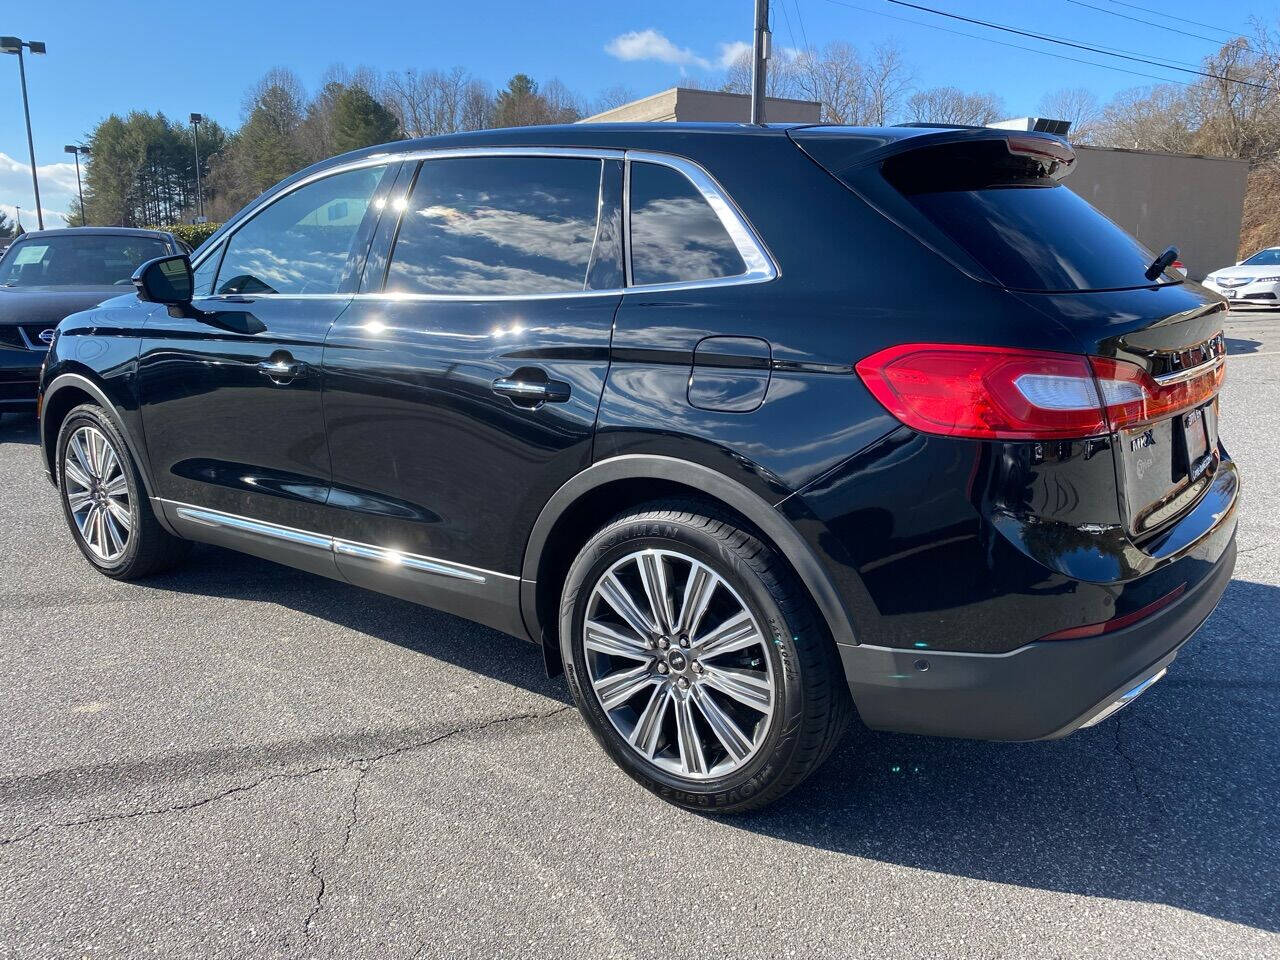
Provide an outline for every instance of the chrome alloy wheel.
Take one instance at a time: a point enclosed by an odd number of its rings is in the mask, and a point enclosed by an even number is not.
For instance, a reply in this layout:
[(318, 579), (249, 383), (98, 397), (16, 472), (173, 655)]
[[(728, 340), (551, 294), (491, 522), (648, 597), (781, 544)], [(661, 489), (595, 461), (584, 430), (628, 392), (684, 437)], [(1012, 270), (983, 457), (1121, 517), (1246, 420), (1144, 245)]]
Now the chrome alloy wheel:
[(123, 462), (108, 437), (95, 426), (83, 426), (76, 430), (66, 445), (62, 464), (63, 494), (81, 537), (97, 560), (110, 564), (118, 560), (127, 548), (133, 524), (133, 514)]
[(737, 592), (711, 568), (689, 556), (667, 549), (644, 549), (621, 558), (599, 578), (588, 600), (583, 628), (587, 671), (592, 690), (613, 726), (634, 751), (661, 770), (686, 778), (705, 781), (737, 770), (755, 755), (769, 728), (778, 693), (763, 631)]

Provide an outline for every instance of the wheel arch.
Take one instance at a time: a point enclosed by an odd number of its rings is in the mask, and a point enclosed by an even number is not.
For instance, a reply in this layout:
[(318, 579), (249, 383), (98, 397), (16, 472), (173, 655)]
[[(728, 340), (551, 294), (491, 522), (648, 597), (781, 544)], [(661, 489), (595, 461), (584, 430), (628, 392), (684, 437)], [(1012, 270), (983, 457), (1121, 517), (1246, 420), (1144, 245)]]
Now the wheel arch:
[(569, 480), (547, 502), (534, 525), (526, 547), (521, 574), (521, 613), (530, 637), (542, 647), (549, 675), (561, 673), (557, 618), (560, 583), (580, 545), (610, 517), (631, 506), (673, 495), (700, 499), (724, 508), (741, 518), (782, 555), (805, 586), (833, 638), (852, 638), (852, 623), (832, 581), (792, 523), (772, 505), (739, 482), (711, 468), (687, 461), (658, 455), (635, 454), (600, 461)]
[(46, 470), (52, 482), (57, 484), (56, 457), (57, 438), (62, 423), (71, 410), (84, 403), (94, 403), (104, 410), (124, 440), (141, 476), (147, 497), (154, 496), (148, 465), (138, 441), (131, 434), (121, 413), (102, 385), (81, 372), (69, 371), (56, 374), (42, 391), (39, 422), (41, 448)]

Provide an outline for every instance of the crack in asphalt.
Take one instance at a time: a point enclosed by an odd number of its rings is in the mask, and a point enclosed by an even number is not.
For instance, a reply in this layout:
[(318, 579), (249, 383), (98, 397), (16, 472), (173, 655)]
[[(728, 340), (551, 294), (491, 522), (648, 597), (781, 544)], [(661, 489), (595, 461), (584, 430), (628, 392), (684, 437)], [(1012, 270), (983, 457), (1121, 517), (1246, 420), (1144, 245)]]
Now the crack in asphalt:
[(1122, 737), (1122, 729), (1124, 725), (1117, 717), (1113, 722), (1115, 733), (1114, 745), (1116, 753), (1122, 758), (1129, 770), (1134, 789), (1149, 808), (1153, 809), (1163, 816), (1167, 817), (1167, 813), (1162, 803), (1147, 790), (1143, 781), (1139, 764), (1130, 754), (1125, 747)]
[(353, 792), (351, 823), (347, 824), (342, 849), (346, 848), (354, 828), (359, 789), (371, 766), (403, 753), (423, 749), (455, 736), (477, 733), (495, 725), (548, 718), (573, 708), (565, 703), (545, 712), (529, 712), (497, 717), (477, 724), (457, 726), (428, 738), (397, 746), (373, 755), (348, 759), (338, 764), (321, 765), (299, 771), (270, 773), (246, 784), (235, 785), (213, 794), (190, 801), (162, 807), (155, 807), (63, 821), (35, 824), (30, 829), (0, 840), (0, 847), (20, 842), (45, 831), (120, 821), (144, 817), (190, 812), (220, 800), (248, 792), (272, 781), (296, 780), (354, 769), (362, 771)]

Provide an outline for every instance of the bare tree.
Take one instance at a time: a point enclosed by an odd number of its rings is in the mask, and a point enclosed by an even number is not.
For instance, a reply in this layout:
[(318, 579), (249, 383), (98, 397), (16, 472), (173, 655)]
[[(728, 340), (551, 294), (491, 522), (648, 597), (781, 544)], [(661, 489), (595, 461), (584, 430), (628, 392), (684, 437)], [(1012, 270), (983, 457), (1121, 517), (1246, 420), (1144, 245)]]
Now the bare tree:
[(1047, 94), (1039, 101), (1038, 112), (1042, 117), (1069, 121), (1071, 125), (1068, 135), (1072, 141), (1085, 144), (1093, 143), (1098, 134), (1098, 126), (1102, 118), (1102, 107), (1096, 95), (1085, 87), (1059, 89)]
[(545, 101), (548, 114), (546, 122), (553, 123), (573, 123), (585, 116), (587, 111), (586, 103), (580, 96), (572, 91), (559, 79), (553, 78), (540, 86), (539, 93)]
[(907, 101), (906, 111), (911, 121), (982, 126), (1000, 119), (1006, 114), (1003, 101), (994, 93), (969, 93), (954, 87), (933, 87), (913, 93)]
[(900, 116), (904, 99), (912, 81), (911, 72), (898, 48), (892, 45), (875, 47), (870, 56), (864, 58), (850, 43), (833, 42), (818, 50), (811, 49), (801, 52), (795, 59), (792, 69), (796, 96), (820, 102), (823, 122), (859, 125), (882, 125)]
[(819, 102), (822, 106), (821, 119), (826, 123), (857, 124), (866, 122), (867, 112), (863, 65), (856, 49), (851, 44), (833, 41), (820, 50), (806, 50), (797, 59), (797, 83), (799, 95), (805, 99)]
[[(766, 74), (766, 97), (795, 98), (799, 91), (797, 80), (797, 64), (795, 59), (775, 53), (767, 63)], [(752, 89), (752, 55), (748, 50), (740, 54), (726, 67), (723, 81), (720, 88), (722, 91), (742, 94), (750, 94)]]
[(602, 113), (620, 107), (637, 99), (635, 92), (632, 88), (620, 84), (609, 87), (600, 93), (589, 109), (592, 114)]
[(1192, 153), (1194, 140), (1192, 112), (1183, 91), (1172, 84), (1122, 90), (1103, 110), (1095, 138), (1098, 144), (1104, 146)]
[(874, 125), (883, 126), (893, 121), (900, 114), (904, 101), (913, 81), (912, 73), (900, 48), (891, 43), (876, 46), (863, 70), (863, 80), (869, 113), (868, 122)]
[(397, 117), (407, 137), (429, 136), (481, 128), (490, 125), (492, 110), (492, 98), (485, 86), (474, 78), (462, 67), (455, 67), (448, 71), (432, 70), (421, 72), (411, 69), (387, 74), (382, 83), (382, 99)]

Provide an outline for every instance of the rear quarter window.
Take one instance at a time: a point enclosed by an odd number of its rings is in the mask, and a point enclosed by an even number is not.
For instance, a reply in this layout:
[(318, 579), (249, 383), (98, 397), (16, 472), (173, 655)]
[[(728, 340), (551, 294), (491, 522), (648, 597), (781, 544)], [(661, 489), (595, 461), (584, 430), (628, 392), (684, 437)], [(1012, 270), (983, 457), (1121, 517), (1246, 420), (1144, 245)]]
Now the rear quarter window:
[(652, 163), (632, 162), (630, 182), (630, 227), (632, 276), (634, 285), (689, 282), (738, 276), (746, 273), (746, 266), (736, 245), (718, 216), (698, 189), (678, 170)]

